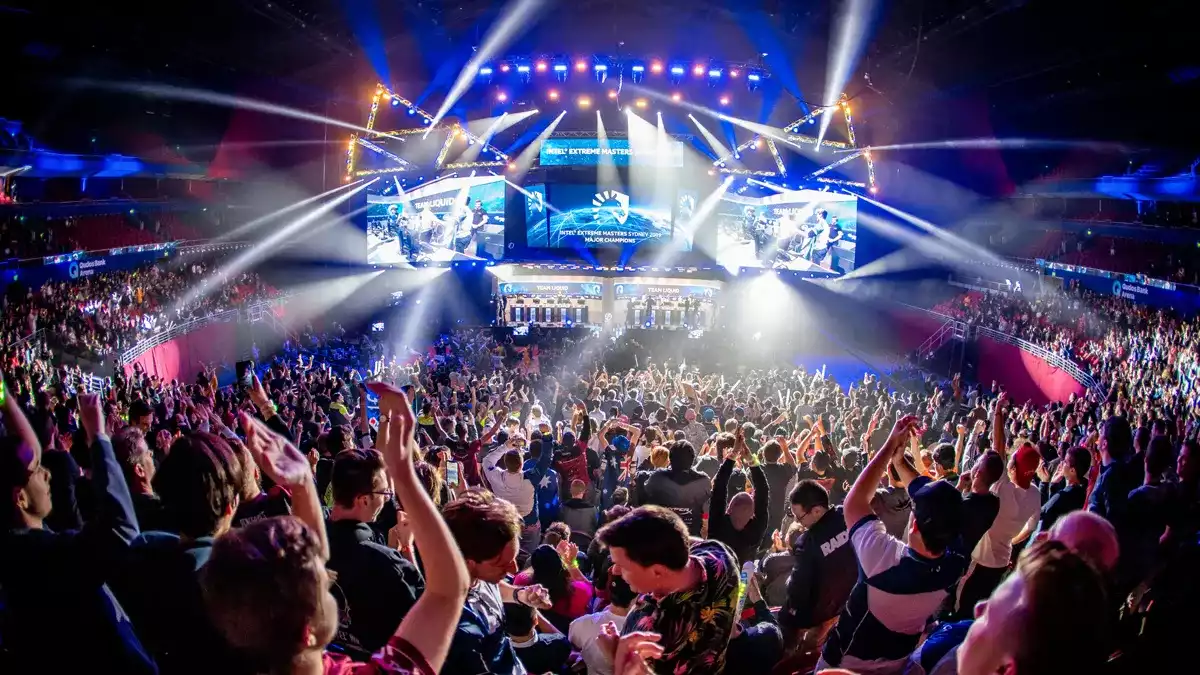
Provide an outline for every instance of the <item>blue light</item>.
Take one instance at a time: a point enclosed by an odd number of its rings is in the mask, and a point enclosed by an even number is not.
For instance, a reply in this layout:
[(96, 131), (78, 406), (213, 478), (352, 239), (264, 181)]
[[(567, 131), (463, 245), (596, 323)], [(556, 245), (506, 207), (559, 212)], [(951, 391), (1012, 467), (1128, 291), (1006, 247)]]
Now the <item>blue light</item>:
[(643, 65), (634, 65), (631, 70), (634, 72), (639, 73), (644, 72), (645, 68)]
[(684, 75), (685, 69), (681, 66), (671, 66), (670, 72), (674, 75)]
[(603, 64), (596, 64), (593, 68), (597, 71), (606, 71), (607, 69), (607, 65)]
[(568, 70), (568, 66), (565, 64), (554, 64), (554, 72), (565, 72)]
[(393, 106), (398, 106), (400, 102), (399, 103), (399, 99), (393, 98), (391, 102), (392, 107)]
[(755, 73), (751, 73), (747, 76), (749, 81), (756, 82), (760, 81), (761, 77), (761, 76)]
[(712, 69), (708, 71), (709, 77), (714, 78), (719, 78), (722, 72), (718, 69)]
[(519, 65), (517, 68), (518, 73), (526, 73), (530, 72), (530, 67), (527, 65)]
[(428, 125), (430, 124), (430, 120), (428, 119), (424, 119), (423, 122), (424, 125)]
[(415, 109), (413, 108), (409, 108), (408, 111), (408, 115), (415, 115)]
[(483, 67), (479, 69), (479, 75), (492, 75), (494, 70), (490, 67)]

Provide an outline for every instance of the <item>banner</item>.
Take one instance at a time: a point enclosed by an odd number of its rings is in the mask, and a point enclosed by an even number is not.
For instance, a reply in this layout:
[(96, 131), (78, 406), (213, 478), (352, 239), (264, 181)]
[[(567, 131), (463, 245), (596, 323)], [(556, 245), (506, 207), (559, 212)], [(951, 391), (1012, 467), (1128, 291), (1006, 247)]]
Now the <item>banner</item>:
[(615, 166), (643, 165), (673, 167), (680, 167), (683, 163), (683, 143), (672, 139), (660, 150), (656, 144), (645, 148), (633, 149), (627, 139), (610, 139), (602, 145), (597, 138), (573, 139), (563, 139), (549, 138), (542, 143), (539, 161), (542, 166), (597, 166), (602, 158), (609, 159)]
[(500, 295), (558, 296), (602, 298), (602, 284), (587, 282), (501, 282), (498, 287)]
[(626, 283), (619, 283), (614, 285), (615, 299), (639, 298), (645, 296), (655, 297), (700, 298), (713, 298), (717, 293), (717, 289), (708, 286), (690, 285), (677, 286), (673, 285), (661, 285)]
[(1137, 303), (1163, 308), (1169, 308), (1184, 314), (1200, 313), (1200, 290), (1193, 286), (1176, 284), (1139, 275), (1125, 275), (1083, 267), (1063, 265), (1039, 260), (1038, 263), (1045, 275), (1077, 283), (1081, 287), (1099, 294), (1115, 296)]
[(111, 250), (108, 255), (77, 253), (45, 257), (39, 266), (35, 261), (22, 267), (8, 267), (3, 270), (3, 284), (18, 282), (32, 289), (52, 281), (56, 282), (76, 280), (112, 271), (129, 270), (170, 257), (175, 251), (175, 244), (160, 244), (137, 247), (129, 247)]

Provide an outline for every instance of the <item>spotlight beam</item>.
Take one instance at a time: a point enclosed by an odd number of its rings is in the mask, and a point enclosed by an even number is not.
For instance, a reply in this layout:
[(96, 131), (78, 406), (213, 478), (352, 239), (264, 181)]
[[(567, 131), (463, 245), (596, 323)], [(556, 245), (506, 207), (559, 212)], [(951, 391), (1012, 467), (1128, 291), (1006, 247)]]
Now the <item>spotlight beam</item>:
[(532, 26), (544, 4), (544, 0), (516, 0), (503, 10), (496, 24), (491, 27), (482, 44), (461, 71), (431, 123), (434, 127), (446, 115), (470, 87), (476, 76), (481, 65), (499, 53), (524, 29)]
[(320, 194), (309, 197), (300, 201), (254, 219), (234, 229), (215, 238), (214, 243), (234, 240), (238, 237), (273, 219), (287, 214), (298, 209), (352, 187), (355, 184), (345, 184)]
[(601, 151), (597, 161), (597, 185), (599, 190), (621, 190), (620, 178), (610, 151), (610, 145), (600, 110), (596, 110), (597, 134), (597, 143)]
[[(872, 20), (878, 7), (878, 0), (846, 0), (842, 5), (835, 19), (835, 34), (830, 43), (829, 62), (831, 66), (826, 72), (826, 82), (824, 102), (825, 106), (834, 106), (842, 95), (852, 73), (865, 49)], [(819, 126), (818, 141), (823, 139), (832, 120), (833, 108), (826, 108), (822, 113)]]
[(380, 179), (376, 178), (368, 182), (359, 181), (352, 184), (354, 189), (346, 191), (302, 216), (268, 236), (226, 265), (216, 271), (198, 285), (192, 287), (175, 306), (183, 307), (206, 296), (222, 285), (221, 279), (235, 277), (276, 250), (307, 227), (321, 219), (359, 192)]
[(706, 141), (715, 152), (718, 157), (730, 157), (733, 155), (726, 146), (693, 115), (689, 112), (688, 117), (699, 130)]
[[(1120, 143), (1096, 141), (1079, 141), (1048, 139), (1010, 138), (974, 138), (875, 146), (871, 146), (865, 150), (947, 150), (970, 149), (1065, 149), (1076, 148), (1101, 152), (1126, 153), (1132, 152), (1137, 149)], [(835, 152), (853, 152), (852, 147)]]
[(510, 177), (513, 183), (519, 183), (521, 179), (533, 164), (534, 159), (538, 157), (543, 143), (554, 131), (566, 114), (566, 110), (563, 110), (520, 154), (512, 164), (516, 165), (510, 170)]

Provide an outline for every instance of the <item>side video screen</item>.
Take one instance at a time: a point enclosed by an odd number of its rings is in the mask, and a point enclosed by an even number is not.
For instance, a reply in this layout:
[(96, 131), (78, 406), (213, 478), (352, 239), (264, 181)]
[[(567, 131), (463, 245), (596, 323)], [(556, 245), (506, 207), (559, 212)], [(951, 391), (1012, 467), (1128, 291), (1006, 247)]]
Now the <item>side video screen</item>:
[(378, 181), (367, 197), (367, 264), (409, 264), (415, 262), (446, 262), (459, 260), (502, 259), (504, 252), (505, 182), (500, 176), (442, 179), (406, 192), (394, 177)]
[(794, 191), (763, 198), (749, 198), (727, 194), (717, 206), (717, 259), (724, 266), (751, 267), (772, 267), (792, 270), (844, 274), (854, 269), (857, 234), (857, 197), (816, 191)]

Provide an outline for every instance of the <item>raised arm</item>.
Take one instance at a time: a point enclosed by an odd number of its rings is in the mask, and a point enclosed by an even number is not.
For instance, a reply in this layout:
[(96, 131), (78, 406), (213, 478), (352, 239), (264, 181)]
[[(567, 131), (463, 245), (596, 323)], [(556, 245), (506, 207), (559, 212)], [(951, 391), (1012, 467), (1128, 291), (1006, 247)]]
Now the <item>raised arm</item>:
[(420, 652), (435, 671), (440, 670), (445, 661), (470, 583), (468, 571), (457, 546), (440, 514), (423, 487), (414, 470), (413, 459), (419, 452), (415, 439), (416, 421), (406, 396), (399, 390), (381, 383), (373, 383), (372, 388), (380, 397), (380, 406), (389, 410), (389, 439), (383, 453), (398, 496), (402, 500), (418, 551), (424, 564), (426, 588), (424, 592), (402, 621), (394, 636), (407, 642)]
[(844, 501), (843, 509), (848, 528), (853, 526), (862, 519), (872, 514), (871, 501), (891, 459), (892, 454), (901, 448), (918, 422), (918, 418), (911, 415), (899, 418), (882, 449), (871, 458), (850, 489)]
[(1001, 457), (1007, 463), (1007, 445), (1005, 441), (1004, 424), (1004, 416), (1007, 399), (1007, 393), (1002, 391), (996, 402), (993, 413), (992, 428), (992, 444), (993, 448)]
[(266, 424), (243, 412), (241, 421), (246, 435), (246, 445), (261, 471), (276, 484), (284, 487), (290, 492), (292, 503), (292, 514), (312, 529), (319, 539), (324, 560), (328, 560), (329, 548), (322, 507), (314, 481), (314, 476), (306, 457), (286, 438), (270, 429)]
[[(79, 398), (79, 415), (90, 445), (92, 464), (92, 481), (97, 517), (84, 526), (84, 532), (103, 541), (98, 547), (97, 553), (106, 554), (111, 552), (110, 545), (126, 545), (140, 532), (130, 493), (106, 430), (102, 406), (98, 396), (94, 394), (81, 394)], [(22, 423), (26, 424), (21, 414), (21, 421), (16, 421), (18, 430)], [(9, 418), (6, 408), (6, 423)]]

